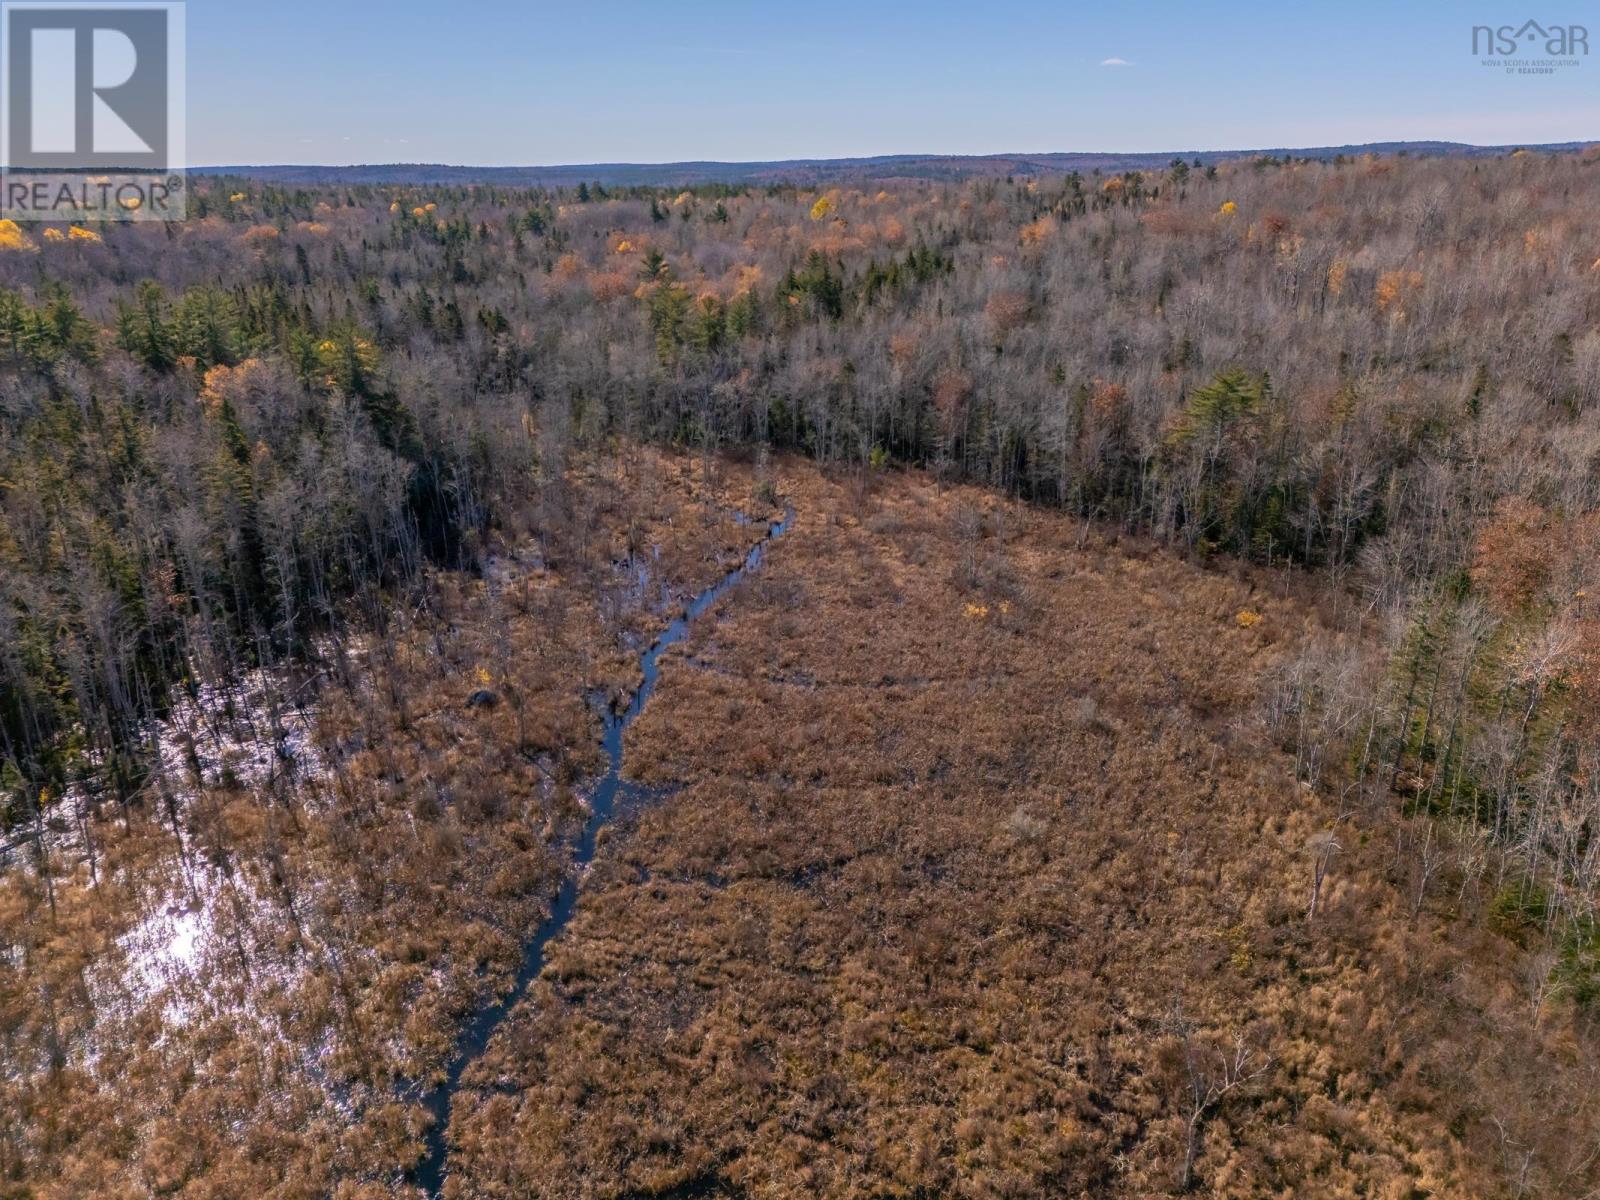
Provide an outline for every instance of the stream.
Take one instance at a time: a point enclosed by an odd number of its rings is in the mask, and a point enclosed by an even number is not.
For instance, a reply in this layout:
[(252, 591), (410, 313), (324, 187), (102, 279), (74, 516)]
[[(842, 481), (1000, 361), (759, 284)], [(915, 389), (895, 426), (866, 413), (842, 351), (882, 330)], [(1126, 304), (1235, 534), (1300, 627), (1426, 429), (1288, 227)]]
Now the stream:
[(431, 1198), (440, 1197), (446, 1175), (449, 1126), (453, 1103), (467, 1068), (482, 1055), (496, 1031), (544, 968), (546, 946), (563, 932), (575, 915), (583, 872), (595, 857), (599, 832), (620, 813), (633, 811), (660, 795), (662, 791), (622, 780), (625, 732), (645, 709), (659, 681), (661, 654), (687, 638), (693, 622), (711, 609), (722, 596), (762, 563), (768, 545), (788, 531), (795, 515), (790, 510), (780, 521), (770, 524), (766, 536), (748, 552), (742, 564), (692, 600), (641, 656), (642, 681), (625, 710), (603, 709), (603, 745), (609, 768), (589, 796), (589, 817), (571, 849), (569, 868), (548, 916), (523, 946), (521, 965), (510, 992), (477, 1012), (462, 1032), (444, 1081), (423, 1094), (420, 1100), (434, 1120), (426, 1139), (426, 1153), (409, 1178)]

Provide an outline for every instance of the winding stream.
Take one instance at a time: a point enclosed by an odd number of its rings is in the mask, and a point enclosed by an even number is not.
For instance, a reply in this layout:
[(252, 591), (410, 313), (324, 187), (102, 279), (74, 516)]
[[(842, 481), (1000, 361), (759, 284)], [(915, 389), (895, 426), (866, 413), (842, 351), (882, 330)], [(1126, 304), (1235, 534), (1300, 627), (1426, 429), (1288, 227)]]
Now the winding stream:
[(421, 1101), (433, 1118), (424, 1157), (411, 1174), (411, 1180), (433, 1198), (440, 1196), (446, 1173), (449, 1125), (453, 1103), (467, 1069), (484, 1052), (496, 1031), (543, 969), (547, 945), (562, 933), (575, 915), (583, 870), (594, 860), (599, 832), (621, 812), (631, 811), (660, 792), (621, 778), (625, 731), (642, 713), (659, 682), (661, 655), (670, 647), (685, 640), (694, 621), (706, 613), (728, 591), (762, 563), (768, 545), (788, 531), (795, 515), (790, 510), (780, 521), (770, 524), (766, 536), (749, 551), (741, 565), (695, 598), (641, 656), (642, 681), (626, 709), (619, 713), (607, 707), (603, 713), (603, 744), (609, 768), (589, 797), (589, 816), (571, 851), (570, 867), (546, 919), (523, 946), (522, 963), (511, 990), (499, 1000), (481, 1009), (464, 1028), (443, 1082), (423, 1094)]

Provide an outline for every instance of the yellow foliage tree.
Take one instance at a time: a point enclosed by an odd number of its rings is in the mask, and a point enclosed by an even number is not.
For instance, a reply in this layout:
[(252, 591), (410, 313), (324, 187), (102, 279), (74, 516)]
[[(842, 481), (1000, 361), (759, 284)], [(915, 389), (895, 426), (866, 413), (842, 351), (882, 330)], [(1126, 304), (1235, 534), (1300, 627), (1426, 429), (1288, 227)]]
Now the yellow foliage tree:
[(823, 221), (833, 210), (833, 203), (828, 197), (823, 196), (816, 201), (810, 211), (810, 218), (814, 221)]
[(1037, 247), (1049, 239), (1056, 232), (1057, 222), (1053, 216), (1047, 215), (1038, 220), (1022, 226), (1020, 233), (1020, 239), (1022, 247)]
[(252, 226), (244, 232), (241, 239), (246, 245), (259, 252), (265, 252), (267, 248), (277, 243), (281, 236), (279, 230), (275, 226), (264, 224)]
[[(215, 412), (226, 399), (240, 404), (246, 399), (253, 384), (263, 376), (261, 360), (248, 357), (236, 367), (221, 365), (213, 366), (206, 371), (198, 399), (207, 412)], [(319, 346), (319, 354), (325, 352)]]
[(1423, 276), (1419, 271), (1399, 269), (1383, 273), (1378, 280), (1375, 291), (1375, 300), (1379, 312), (1403, 316), (1407, 300), (1422, 286)]
[(736, 270), (734, 282), (730, 290), (732, 295), (737, 296), (746, 295), (757, 289), (763, 283), (763, 272), (760, 266), (752, 265), (741, 265)]
[(8, 219), (0, 220), (0, 251), (36, 251), (36, 246), (15, 221)]

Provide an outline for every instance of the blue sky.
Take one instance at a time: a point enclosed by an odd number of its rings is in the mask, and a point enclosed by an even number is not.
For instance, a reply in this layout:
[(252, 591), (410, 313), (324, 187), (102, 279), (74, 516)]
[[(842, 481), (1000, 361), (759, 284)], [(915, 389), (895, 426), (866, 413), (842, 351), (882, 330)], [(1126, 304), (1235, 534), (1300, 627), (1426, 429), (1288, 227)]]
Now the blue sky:
[(192, 0), (188, 5), (190, 163), (427, 161), (476, 164), (765, 159), (920, 152), (1216, 149), (1435, 138), (1487, 144), (1600, 139), (1600, 54), (1550, 76), (1516, 76), (1483, 65), (1471, 52), (1472, 26), (1541, 21), (1591, 24), (1600, 49), (1600, 3), (1514, 0), (1216, 4), (1183, 0), (1077, 3), (830, 0), (603, 0), (350, 3), (346, 0)]

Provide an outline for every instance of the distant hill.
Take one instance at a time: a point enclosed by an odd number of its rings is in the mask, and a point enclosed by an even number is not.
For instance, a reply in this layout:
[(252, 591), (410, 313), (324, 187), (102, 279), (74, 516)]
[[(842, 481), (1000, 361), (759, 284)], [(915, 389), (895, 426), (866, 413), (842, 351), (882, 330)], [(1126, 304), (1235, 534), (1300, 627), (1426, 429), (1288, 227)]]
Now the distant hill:
[[(677, 186), (708, 183), (760, 185), (777, 184), (815, 185), (892, 179), (953, 180), (987, 177), (1054, 175), (1075, 171), (1158, 170), (1177, 158), (1213, 162), (1264, 155), (1322, 159), (1370, 153), (1430, 156), (1496, 156), (1510, 152), (1515, 146), (1480, 146), (1440, 141), (1370, 143), (1323, 147), (1201, 151), (1187, 150), (1155, 153), (1061, 152), (978, 155), (891, 155), (871, 157), (740, 162), (695, 161), (657, 164), (615, 163), (504, 167), (421, 164), (215, 166), (196, 168), (198, 174), (239, 176), (275, 183), (476, 184), (556, 187), (598, 182), (610, 186)], [(1591, 143), (1571, 142), (1525, 147), (1542, 152), (1574, 151)]]

